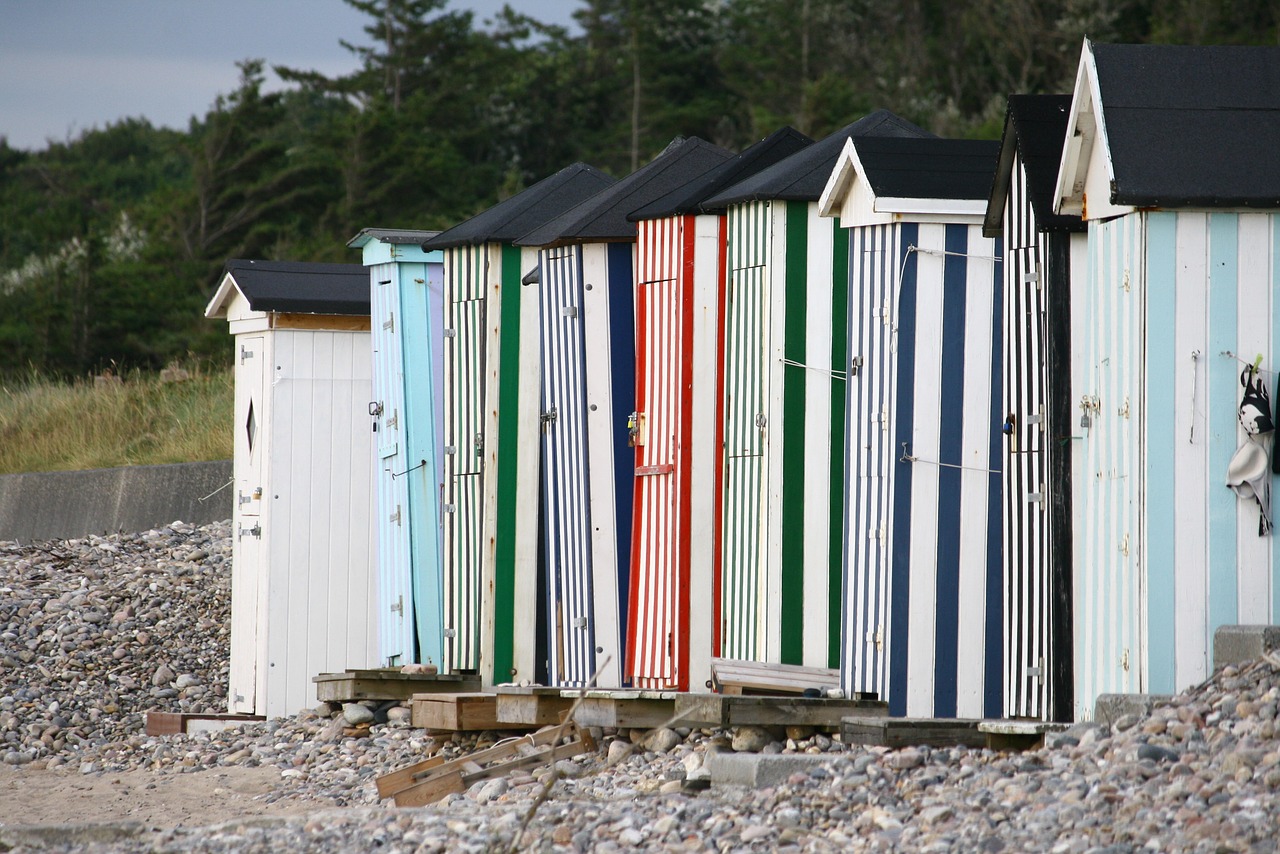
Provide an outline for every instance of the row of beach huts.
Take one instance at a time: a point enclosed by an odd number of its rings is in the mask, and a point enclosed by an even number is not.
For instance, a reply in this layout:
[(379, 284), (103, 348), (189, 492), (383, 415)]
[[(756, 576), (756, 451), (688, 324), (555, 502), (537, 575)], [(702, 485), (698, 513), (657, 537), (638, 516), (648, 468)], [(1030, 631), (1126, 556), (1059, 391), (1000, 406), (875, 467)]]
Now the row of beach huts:
[(1242, 472), (1249, 435), (1238, 421), (1243, 376), (1274, 388), (1280, 344), (1280, 48), (1085, 45), (1072, 94), (1011, 96), (1000, 142), (943, 139), (881, 110), (817, 142), (787, 127), (737, 154), (696, 138), (682, 139), (620, 181), (579, 162), (445, 232), (367, 228), (350, 242), (362, 264), (230, 261), (206, 315), (228, 320), (236, 349), (234, 562), (229, 712), (282, 715), (310, 704), (315, 673), (420, 662), (497, 683), (709, 691), (713, 657), (837, 669), (846, 696), (887, 700), (891, 715), (1066, 721), (1089, 717), (1100, 693), (1173, 693), (1208, 675), (1212, 632), (1225, 623), (1274, 623), (1280, 615), (1280, 554), (1261, 520), (1272, 473)]

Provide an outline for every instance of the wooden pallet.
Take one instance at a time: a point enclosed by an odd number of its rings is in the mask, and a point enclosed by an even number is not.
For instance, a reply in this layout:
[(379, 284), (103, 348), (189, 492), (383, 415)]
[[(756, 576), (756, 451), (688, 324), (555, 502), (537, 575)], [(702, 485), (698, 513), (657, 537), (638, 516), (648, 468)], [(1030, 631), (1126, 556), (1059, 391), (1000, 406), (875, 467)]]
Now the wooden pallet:
[(364, 700), (409, 700), (417, 693), (438, 692), (471, 692), (480, 690), (480, 678), (472, 674), (406, 674), (395, 668), (351, 670), (340, 673), (324, 673), (313, 677), (319, 701), (344, 702)]
[(842, 719), (852, 716), (883, 717), (888, 713), (887, 704), (880, 701), (819, 698), (791, 696), (755, 696), (704, 694), (679, 694), (675, 700), (674, 713), (680, 715), (682, 724), (690, 726), (732, 727), (737, 726), (810, 726), (832, 731), (841, 731)]
[(962, 746), (981, 748), (987, 745), (986, 734), (978, 730), (979, 720), (971, 719), (899, 718), (852, 716), (843, 719), (841, 729), (842, 741), (846, 744), (878, 745), (894, 748), (913, 746), (945, 747)]
[(755, 695), (802, 694), (809, 689), (820, 691), (825, 696), (827, 690), (840, 688), (839, 671), (835, 669), (713, 658), (711, 667), (713, 688), (720, 693), (731, 695)]
[(393, 798), (398, 807), (421, 806), (435, 802), (450, 794), (464, 792), (477, 782), (504, 776), (518, 769), (534, 768), (596, 749), (596, 744), (589, 734), (571, 723), (563, 726), (551, 727), (531, 735), (512, 739), (496, 746), (453, 760), (445, 760), (443, 756), (435, 756), (378, 778), (376, 782), (379, 798)]
[(573, 704), (573, 699), (562, 695), (562, 689), (554, 687), (532, 686), (499, 686), (494, 688), (497, 700), (497, 721), (504, 727), (512, 725), (529, 726), (542, 726), (560, 723)]

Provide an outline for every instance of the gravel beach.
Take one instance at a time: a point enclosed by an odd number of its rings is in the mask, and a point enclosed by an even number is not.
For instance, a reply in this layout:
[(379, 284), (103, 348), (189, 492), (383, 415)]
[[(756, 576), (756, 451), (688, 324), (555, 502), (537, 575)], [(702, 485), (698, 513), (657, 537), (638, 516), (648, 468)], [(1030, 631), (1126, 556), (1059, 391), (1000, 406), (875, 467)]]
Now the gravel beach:
[[(961, 748), (887, 750), (844, 745), (821, 734), (689, 730), (601, 733), (601, 751), (483, 784), (427, 808), (401, 809), (377, 801), (374, 778), (440, 751), (452, 757), (493, 743), (506, 733), (481, 733), (447, 740), (410, 727), (403, 706), (369, 703), (375, 722), (366, 738), (347, 737), (341, 707), (325, 705), (283, 718), (212, 733), (148, 738), (142, 730), (145, 710), (223, 711), (228, 662), (230, 542), (227, 522), (199, 528), (177, 523), (155, 531), (33, 544), (0, 544), (0, 850), (241, 851), (620, 851), (634, 848), (675, 851), (1274, 851), (1280, 848), (1280, 744), (1276, 740), (1280, 656), (1226, 668), (1143, 717), (1079, 724), (1038, 750), (1014, 754)], [(706, 752), (736, 747), (830, 758), (772, 788), (690, 790), (684, 779), (700, 776)]]

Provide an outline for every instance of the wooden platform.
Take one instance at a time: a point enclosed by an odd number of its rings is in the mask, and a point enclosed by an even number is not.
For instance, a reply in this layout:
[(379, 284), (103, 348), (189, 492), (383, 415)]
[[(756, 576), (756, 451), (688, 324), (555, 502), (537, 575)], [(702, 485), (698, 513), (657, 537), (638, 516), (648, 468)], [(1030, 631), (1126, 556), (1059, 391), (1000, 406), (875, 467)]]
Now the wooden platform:
[(707, 694), (678, 694), (675, 700), (673, 713), (681, 715), (680, 725), (726, 727), (754, 725), (759, 726), (810, 726), (834, 732), (841, 731), (843, 719), (850, 716), (885, 717), (888, 713), (887, 703), (871, 700), (855, 700), (786, 696), (754, 696)]
[(712, 685), (719, 693), (729, 695), (757, 695), (802, 694), (807, 690), (816, 690), (824, 697), (828, 690), (840, 688), (839, 671), (835, 669), (712, 658)]
[(265, 716), (255, 715), (220, 713), (182, 713), (155, 711), (146, 712), (145, 731), (147, 735), (154, 736), (186, 733), (226, 728), (265, 720)]
[(471, 692), (467, 693), (429, 693), (417, 694), (412, 697), (412, 726), (429, 730), (470, 731), (521, 728), (527, 728), (516, 724), (500, 723), (497, 716), (497, 695), (488, 693)]
[(978, 730), (986, 736), (987, 746), (995, 750), (1025, 750), (1038, 748), (1043, 745), (1046, 734), (1067, 730), (1070, 724), (1025, 720), (984, 720), (978, 724)]
[(409, 700), (417, 693), (440, 692), (464, 693), (478, 691), (480, 687), (480, 679), (477, 675), (404, 674), (397, 668), (352, 670), (339, 673), (320, 674), (313, 677), (319, 701), (344, 702), (364, 700)]
[[(676, 692), (629, 690), (588, 690), (574, 715), (575, 721), (581, 726), (649, 729), (668, 724), (675, 713)], [(578, 699), (581, 693), (578, 689), (561, 689), (561, 697), (569, 700), (571, 704)]]
[(494, 688), (497, 699), (497, 720), (504, 725), (541, 726), (560, 723), (562, 716), (573, 706), (573, 698), (565, 697), (561, 688), (537, 686), (524, 687), (516, 686), (498, 686)]
[(960, 746), (978, 748), (987, 747), (987, 736), (977, 728), (982, 721), (973, 719), (896, 718), (884, 717), (851, 716), (843, 719), (841, 727), (842, 741), (847, 744), (879, 745), (894, 748), (913, 746), (945, 747)]

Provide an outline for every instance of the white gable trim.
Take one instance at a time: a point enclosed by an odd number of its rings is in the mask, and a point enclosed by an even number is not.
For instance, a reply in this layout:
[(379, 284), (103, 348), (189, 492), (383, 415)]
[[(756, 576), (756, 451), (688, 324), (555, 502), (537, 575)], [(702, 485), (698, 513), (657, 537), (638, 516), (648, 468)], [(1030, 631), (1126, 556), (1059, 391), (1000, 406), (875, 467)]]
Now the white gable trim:
[(1065, 141), (1055, 188), (1054, 203), (1055, 214), (1079, 215), (1087, 219), (1114, 216), (1132, 211), (1133, 207), (1113, 205), (1111, 200), (1115, 174), (1111, 155), (1092, 42), (1085, 39), (1073, 94)]
[(214, 319), (226, 316), (231, 302), (237, 296), (246, 299), (238, 287), (231, 273), (227, 271), (222, 279), (216, 292), (206, 307), (204, 314), (206, 318)]

